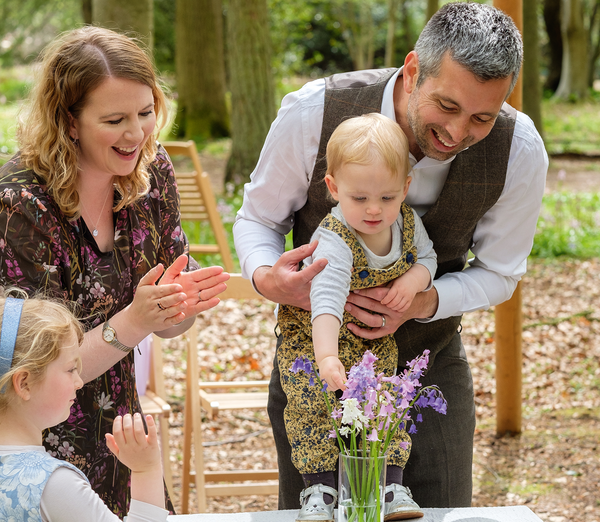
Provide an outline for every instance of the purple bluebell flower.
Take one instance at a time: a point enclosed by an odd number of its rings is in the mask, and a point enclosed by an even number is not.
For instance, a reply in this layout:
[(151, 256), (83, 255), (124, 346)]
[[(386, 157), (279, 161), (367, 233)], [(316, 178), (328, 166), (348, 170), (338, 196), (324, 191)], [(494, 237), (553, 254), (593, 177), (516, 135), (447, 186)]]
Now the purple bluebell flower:
[(429, 403), (430, 406), (437, 412), (445, 415), (447, 410), (447, 404), (444, 398), (440, 396), (438, 396), (434, 398), (430, 398)]
[(348, 381), (345, 383), (347, 387), (342, 396), (342, 400), (350, 398), (355, 398), (360, 401), (364, 400), (365, 393), (370, 389), (376, 389), (378, 384), (375, 374), (374, 364), (377, 359), (377, 357), (367, 350), (363, 356), (363, 360), (358, 364), (353, 366), (348, 373)]
[[(447, 404), (440, 390), (434, 386), (422, 387), (420, 379), (428, 367), (429, 351), (407, 363), (407, 368), (399, 375), (387, 377), (382, 373), (376, 374), (375, 364), (378, 359), (372, 352), (366, 351), (360, 363), (352, 367), (349, 372), (345, 390), (341, 397), (342, 407), (332, 410), (328, 403), (335, 429), (329, 433), (330, 437), (353, 437), (352, 447), (360, 446), (360, 437), (372, 444), (371, 451), (385, 452), (391, 439), (390, 429), (408, 430), (409, 435), (417, 433), (416, 422), (423, 422), (423, 415), (419, 412), (412, 413), (413, 406), (418, 409), (430, 407), (443, 414), (447, 412)], [(317, 376), (309, 359), (301, 357), (294, 362), (291, 371), (295, 372), (304, 371), (309, 375), (311, 384)], [(341, 438), (342, 452), (348, 454), (353, 453)], [(410, 449), (410, 442), (400, 442), (400, 448)], [(323, 385), (323, 391), (327, 391), (327, 386)], [(378, 443), (384, 441), (380, 448)]]
[(303, 370), (305, 373), (310, 374), (314, 373), (313, 371), (313, 367), (311, 362), (308, 358), (304, 357), (298, 357), (294, 362), (291, 367), (290, 371), (294, 373), (298, 373)]
[(369, 435), (367, 436), (367, 440), (371, 442), (376, 442), (380, 441), (377, 430), (373, 429)]
[(415, 403), (416, 406), (420, 408), (424, 408), (428, 407), (429, 404), (428, 399), (425, 395), (420, 395)]

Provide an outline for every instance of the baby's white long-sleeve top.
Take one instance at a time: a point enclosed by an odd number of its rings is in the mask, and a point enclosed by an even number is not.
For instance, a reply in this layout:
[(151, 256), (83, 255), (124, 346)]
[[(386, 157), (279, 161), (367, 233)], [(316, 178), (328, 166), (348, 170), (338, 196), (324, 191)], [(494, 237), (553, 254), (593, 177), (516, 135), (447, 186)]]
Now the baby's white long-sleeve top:
[[(345, 303), (350, 289), (350, 282), (353, 263), (353, 255), (348, 245), (334, 232), (318, 227), (310, 241), (317, 239), (319, 243), (313, 255), (304, 260), (305, 265), (310, 265), (314, 260), (326, 258), (328, 263), (323, 271), (312, 280), (310, 296), (313, 322), (319, 315), (328, 314), (335, 315), (342, 323)], [(356, 236), (364, 251), (370, 267), (381, 269), (389, 267), (398, 260), (402, 252), (402, 240), (403, 220), (401, 212), (392, 226), (392, 246), (389, 253), (384, 256), (378, 256), (367, 247), (362, 239), (346, 221), (338, 205), (332, 209), (331, 214), (340, 221)], [(413, 242), (417, 249), (417, 263), (427, 268), (430, 274), (430, 283), (424, 290), (429, 290), (432, 286), (437, 267), (437, 258), (431, 241), (418, 214), (413, 210), (415, 229)]]

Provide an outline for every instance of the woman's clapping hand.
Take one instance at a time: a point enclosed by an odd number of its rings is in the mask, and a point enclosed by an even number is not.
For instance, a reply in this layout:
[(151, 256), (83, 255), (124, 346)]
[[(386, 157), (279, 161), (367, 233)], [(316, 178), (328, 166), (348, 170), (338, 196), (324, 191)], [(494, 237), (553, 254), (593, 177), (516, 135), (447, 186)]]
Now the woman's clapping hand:
[(200, 313), (216, 306), (220, 301), (217, 295), (225, 291), (227, 287), (225, 283), (230, 277), (229, 273), (225, 272), (223, 268), (219, 266), (214, 266), (187, 272), (183, 271), (187, 265), (188, 261), (188, 256), (182, 253), (165, 272), (160, 281), (159, 286), (176, 284), (180, 285), (183, 291), (186, 295), (184, 313), (186, 318)]

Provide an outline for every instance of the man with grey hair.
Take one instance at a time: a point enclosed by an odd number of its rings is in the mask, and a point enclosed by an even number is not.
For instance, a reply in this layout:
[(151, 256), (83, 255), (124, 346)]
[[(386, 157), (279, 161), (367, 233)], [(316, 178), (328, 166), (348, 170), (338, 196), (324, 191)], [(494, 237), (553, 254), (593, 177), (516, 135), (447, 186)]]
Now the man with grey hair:
[[(542, 140), (528, 117), (504, 103), (516, 83), (522, 60), (522, 40), (512, 20), (496, 8), (476, 3), (448, 3), (428, 23), (402, 68), (351, 72), (308, 83), (298, 91), (286, 96), (266, 140), (233, 229), (243, 274), (252, 280), (256, 290), (272, 301), (310, 309), (309, 292), (311, 279), (326, 266), (323, 259), (298, 272), (299, 263), (314, 251), (315, 245), (309, 243), (311, 234), (332, 206), (322, 181), (326, 167), (325, 148), (333, 129), (346, 118), (377, 111), (397, 122), (408, 136), (413, 179), (406, 200), (420, 215), (438, 255), (438, 269), (432, 290), (418, 294), (407, 312), (399, 314), (379, 303), (386, 291), (377, 287), (349, 295), (345, 309), (370, 328), (349, 325), (355, 335), (371, 339), (394, 333), (399, 351), (399, 371), (426, 348), (431, 351), (430, 368), (422, 384), (438, 384), (449, 404), (446, 417), (424, 410), (403, 480), (421, 507), (463, 507), (471, 504), (473, 439), (475, 416), (472, 378), (459, 333), (462, 313), (495, 306), (509, 298), (526, 269), (544, 189), (548, 161)], [(305, 484), (291, 463), (290, 450), (283, 423), (285, 400), (278, 373), (290, 370), (274, 365), (268, 407), (277, 448), (280, 473), (280, 509), (297, 509), (300, 490), (317, 485), (319, 478)], [(284, 236), (293, 228), (294, 250), (284, 252)], [(323, 503), (323, 496), (304, 494), (305, 502)], [(386, 520), (396, 519), (386, 506)], [(475, 256), (466, 263), (469, 250)]]

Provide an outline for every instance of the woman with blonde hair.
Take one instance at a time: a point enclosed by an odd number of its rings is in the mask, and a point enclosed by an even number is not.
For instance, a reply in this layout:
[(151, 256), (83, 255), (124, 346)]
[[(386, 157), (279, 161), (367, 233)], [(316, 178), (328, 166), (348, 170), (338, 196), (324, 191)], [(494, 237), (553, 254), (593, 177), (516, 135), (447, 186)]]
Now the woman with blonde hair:
[(81, 351), (84, 386), (79, 390), (68, 420), (46, 431), (43, 441), (48, 451), (80, 468), (108, 507), (121, 518), (128, 513), (130, 471), (109, 452), (105, 440), (116, 416), (141, 411), (135, 385), (133, 348), (152, 331), (163, 337), (172, 337), (188, 330), (197, 314), (217, 305), (229, 275), (220, 267), (199, 268), (187, 255), (187, 240), (181, 228), (178, 193), (172, 163), (156, 139), (167, 118), (166, 101), (150, 59), (131, 38), (99, 27), (86, 27), (65, 33), (44, 50), (27, 111), (18, 128), (19, 152), (0, 169), (0, 284), (17, 286), (32, 294), (39, 290), (79, 304), (83, 311), (85, 336)]

